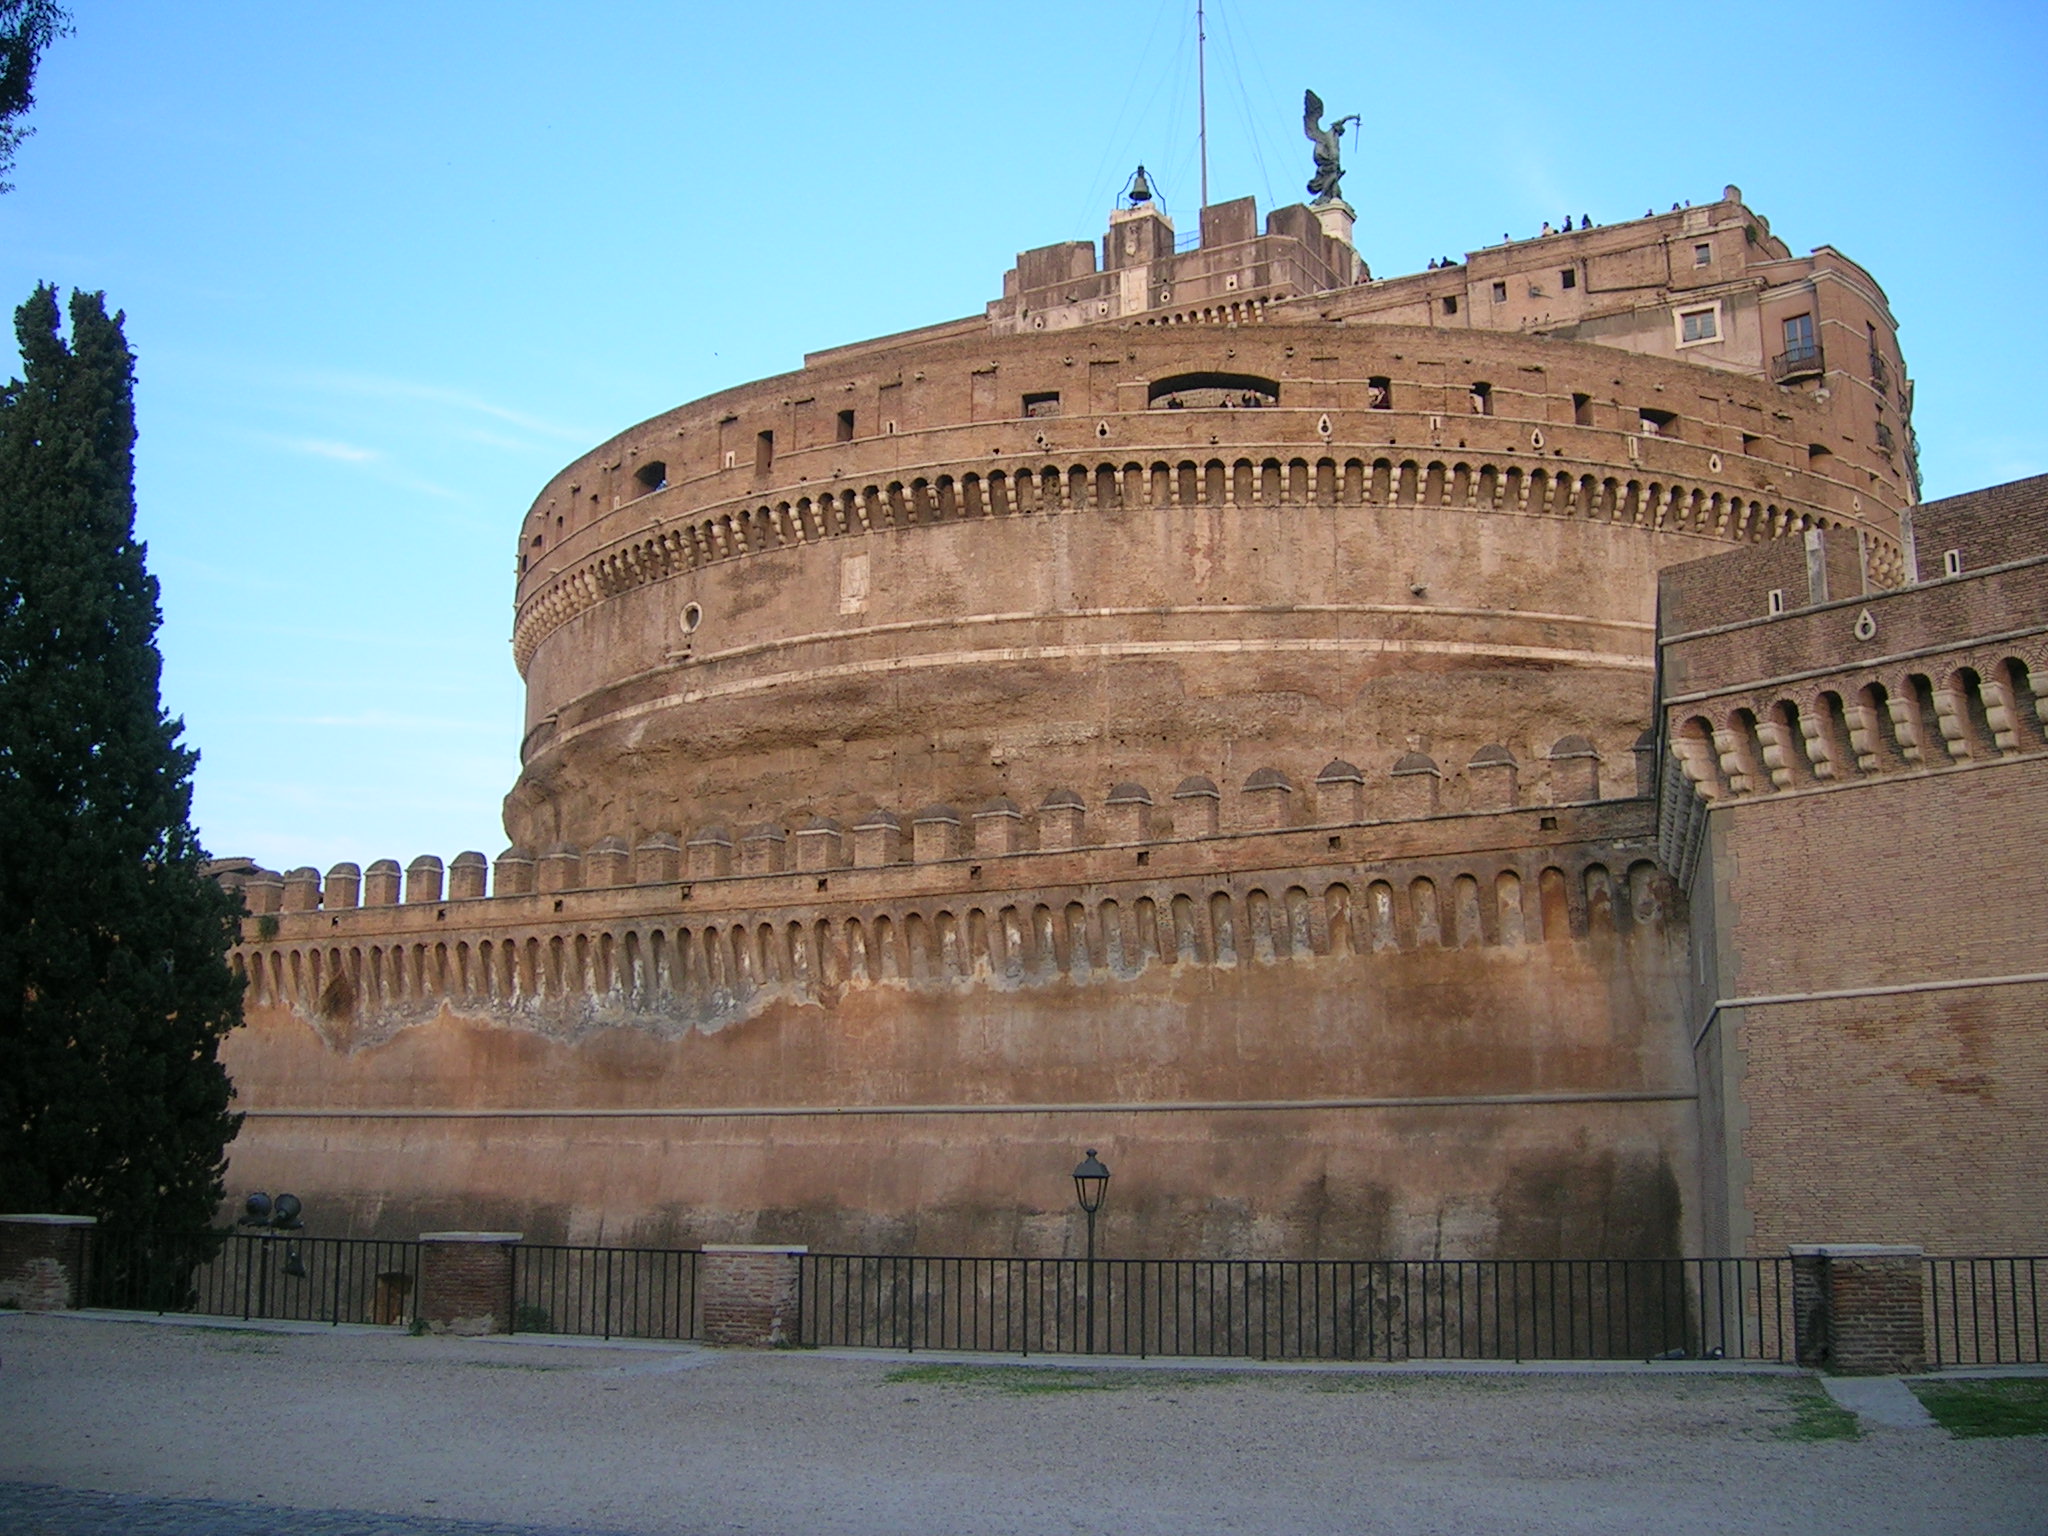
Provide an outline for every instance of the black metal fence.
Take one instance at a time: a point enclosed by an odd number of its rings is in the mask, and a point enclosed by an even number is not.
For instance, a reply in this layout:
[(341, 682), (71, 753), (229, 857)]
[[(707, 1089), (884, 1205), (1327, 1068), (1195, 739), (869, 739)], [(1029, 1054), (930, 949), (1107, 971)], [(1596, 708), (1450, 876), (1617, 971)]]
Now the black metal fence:
[(407, 1324), (413, 1318), (419, 1271), (418, 1242), (221, 1231), (171, 1234), (98, 1230), (89, 1244), (81, 1291), (86, 1306), (235, 1317), (342, 1323)]
[(1930, 1363), (1936, 1367), (2043, 1363), (2043, 1281), (2048, 1279), (2048, 1256), (1928, 1258), (1926, 1302), (1928, 1314), (1927, 1344)]
[(1359, 1360), (1703, 1357), (1783, 1362), (1794, 1352), (1790, 1264), (1787, 1259), (1367, 1261), (1141, 1260), (898, 1257), (816, 1254), (801, 1259), (800, 1337), (805, 1344), (1003, 1352)]
[(511, 1331), (675, 1340), (697, 1338), (696, 1251), (523, 1244), (512, 1249)]

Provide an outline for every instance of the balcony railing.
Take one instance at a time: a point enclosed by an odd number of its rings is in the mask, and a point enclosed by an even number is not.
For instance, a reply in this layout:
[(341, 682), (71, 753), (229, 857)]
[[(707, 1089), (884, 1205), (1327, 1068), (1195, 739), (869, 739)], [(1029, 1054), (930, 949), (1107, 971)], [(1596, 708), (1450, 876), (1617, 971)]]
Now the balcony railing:
[(1888, 361), (1882, 354), (1873, 348), (1869, 355), (1870, 372), (1873, 383), (1881, 394), (1888, 394), (1890, 390), (1890, 369)]
[(1824, 370), (1822, 350), (1818, 342), (1792, 346), (1772, 359), (1770, 371), (1771, 382), (1783, 384), (1805, 378), (1819, 376)]
[(1888, 454), (1894, 451), (1895, 444), (1893, 435), (1887, 423), (1879, 422), (1876, 426), (1876, 442), (1880, 450)]

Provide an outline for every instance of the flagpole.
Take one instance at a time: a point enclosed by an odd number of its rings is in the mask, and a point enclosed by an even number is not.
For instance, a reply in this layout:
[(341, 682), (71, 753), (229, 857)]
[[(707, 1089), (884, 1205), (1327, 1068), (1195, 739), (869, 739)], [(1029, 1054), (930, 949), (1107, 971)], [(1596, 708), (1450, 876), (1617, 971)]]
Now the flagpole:
[(1201, 207), (1207, 208), (1209, 200), (1206, 124), (1205, 0), (1197, 0), (1198, 66), (1198, 124)]

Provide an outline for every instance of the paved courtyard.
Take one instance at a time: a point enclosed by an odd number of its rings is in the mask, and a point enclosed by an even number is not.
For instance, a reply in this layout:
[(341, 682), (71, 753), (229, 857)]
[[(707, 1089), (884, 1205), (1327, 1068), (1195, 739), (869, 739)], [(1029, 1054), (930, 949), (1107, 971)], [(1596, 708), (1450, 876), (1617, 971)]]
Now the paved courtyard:
[(2048, 1532), (2048, 1439), (1966, 1440), (1866, 1419), (1857, 1438), (1836, 1438), (1850, 1422), (1810, 1378), (1784, 1372), (1710, 1373), (1696, 1367), (1578, 1373), (1028, 1367), (831, 1353), (725, 1353), (693, 1348), (419, 1338), (369, 1329), (225, 1328), (0, 1313), (0, 1530), (11, 1536), (368, 1536), (537, 1536), (541, 1533), (817, 1533), (1590, 1532)]

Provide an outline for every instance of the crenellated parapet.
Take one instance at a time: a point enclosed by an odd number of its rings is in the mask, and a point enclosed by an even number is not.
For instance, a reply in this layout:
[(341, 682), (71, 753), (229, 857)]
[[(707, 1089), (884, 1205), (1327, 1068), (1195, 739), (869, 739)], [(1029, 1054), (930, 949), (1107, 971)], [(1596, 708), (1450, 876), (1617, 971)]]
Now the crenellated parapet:
[(1837, 532), (1809, 534), (1802, 545), (1674, 568), (1665, 577), (1664, 728), (1670, 754), (1692, 792), (1711, 805), (2029, 758), (2048, 750), (2048, 557), (2037, 553), (2048, 529), (2038, 497), (2008, 495), (1994, 508), (1979, 495), (1921, 507), (1913, 520), (1919, 580), (1894, 590), (1867, 589), (1859, 583), (1856, 550)]
[(337, 1045), (365, 1044), (447, 1008), (555, 1033), (615, 1025), (650, 1030), (715, 1029), (776, 1002), (813, 1000), (847, 987), (1004, 988), (1117, 984), (1154, 969), (1369, 960), (1376, 955), (1642, 939), (1661, 933), (1671, 896), (1655, 865), (1650, 804), (1631, 799), (1556, 810), (1468, 813), (1408, 823), (1292, 826), (1207, 839), (1022, 851), (994, 865), (979, 855), (835, 871), (738, 872), (709, 880), (505, 893), (484, 900), (290, 913), (269, 936), (249, 935), (234, 954), (257, 1008), (283, 1008), (312, 1022)]

